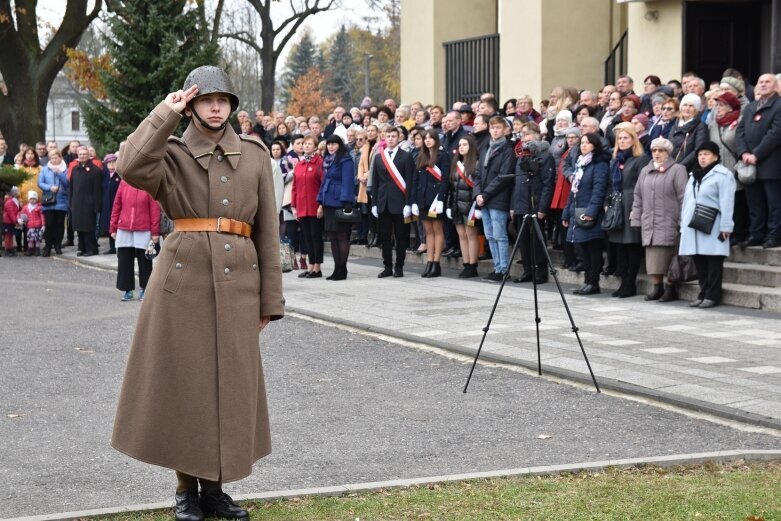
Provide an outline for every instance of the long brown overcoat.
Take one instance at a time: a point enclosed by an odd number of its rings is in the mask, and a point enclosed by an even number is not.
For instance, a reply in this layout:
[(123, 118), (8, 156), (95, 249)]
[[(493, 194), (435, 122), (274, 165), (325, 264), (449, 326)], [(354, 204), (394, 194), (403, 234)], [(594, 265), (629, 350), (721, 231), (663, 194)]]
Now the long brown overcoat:
[(666, 162), (657, 169), (652, 161), (643, 167), (634, 189), (634, 197), (630, 215), (631, 227), (640, 227), (643, 246), (675, 246), (678, 242), (682, 204), (688, 178), (688, 174), (685, 167), (669, 158)]
[(161, 102), (121, 147), (117, 170), (127, 183), (150, 193), (172, 219), (225, 217), (253, 224), (252, 238), (213, 232), (173, 232), (165, 241), (145, 293), (120, 394), (111, 445), (116, 449), (136, 459), (210, 480), (234, 481), (250, 475), (253, 462), (270, 453), (270, 433), (259, 345), (258, 324), (262, 315), (277, 319), (284, 315), (277, 221), (270, 158), (264, 146), (250, 138), (242, 140), (228, 125), (219, 143), (212, 142), (191, 123), (181, 139), (171, 137), (182, 116)]

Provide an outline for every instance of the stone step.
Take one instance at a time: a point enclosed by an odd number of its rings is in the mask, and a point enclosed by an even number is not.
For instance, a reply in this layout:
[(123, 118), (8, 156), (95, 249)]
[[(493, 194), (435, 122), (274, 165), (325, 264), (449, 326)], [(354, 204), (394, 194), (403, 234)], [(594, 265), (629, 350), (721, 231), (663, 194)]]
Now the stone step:
[(762, 286), (772, 288), (781, 288), (781, 266), (766, 265), (750, 263), (734, 262), (730, 259), (724, 263), (724, 270), (723, 281), (726, 283), (731, 283), (747, 285)]
[[(775, 312), (781, 312), (781, 288), (749, 284), (740, 284), (724, 281), (723, 286), (722, 303), (744, 308), (759, 309)], [(550, 250), (552, 260), (557, 269), (557, 277), (561, 283), (577, 285), (583, 284), (583, 274), (571, 272), (559, 267), (563, 259), (562, 252), (555, 250)], [(379, 248), (367, 248), (363, 246), (352, 246), (350, 255), (354, 257), (381, 259), (381, 252)], [(699, 291), (696, 281), (678, 285), (678, 292), (681, 299), (686, 300), (694, 300), (697, 296)], [(648, 275), (640, 274), (637, 281), (638, 297), (633, 298), (640, 298), (651, 291), (652, 284)], [(612, 276), (608, 277), (603, 276), (600, 281), (602, 291), (608, 293), (619, 287), (620, 279)], [(461, 270), (463, 266), (461, 259), (450, 259), (443, 258), (441, 262), (443, 268), (457, 270)], [(427, 256), (408, 253), (406, 259), (407, 264), (425, 264)], [(493, 269), (492, 261), (480, 261), (477, 271), (482, 275), (488, 275)], [(521, 275), (522, 269), (521, 265), (514, 262), (510, 271), (511, 277), (517, 277)], [(730, 263), (729, 271), (742, 269), (733, 265), (737, 263)], [(771, 272), (773, 277), (778, 276), (777, 272)], [(767, 265), (758, 267), (768, 269)], [(379, 270), (382, 262), (378, 262)]]
[(738, 247), (732, 247), (730, 253), (728, 260), (731, 262), (755, 264), (769, 266), (781, 266), (781, 248), (765, 249), (759, 246), (742, 249)]

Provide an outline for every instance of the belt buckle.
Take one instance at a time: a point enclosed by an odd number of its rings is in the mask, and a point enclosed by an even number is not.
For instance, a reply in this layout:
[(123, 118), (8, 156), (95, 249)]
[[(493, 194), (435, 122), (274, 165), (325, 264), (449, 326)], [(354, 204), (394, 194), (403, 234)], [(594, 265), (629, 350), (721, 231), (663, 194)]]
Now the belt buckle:
[(224, 218), (225, 217), (218, 217), (217, 220), (217, 227), (216, 232), (219, 233), (226, 233), (221, 230), (221, 223)]

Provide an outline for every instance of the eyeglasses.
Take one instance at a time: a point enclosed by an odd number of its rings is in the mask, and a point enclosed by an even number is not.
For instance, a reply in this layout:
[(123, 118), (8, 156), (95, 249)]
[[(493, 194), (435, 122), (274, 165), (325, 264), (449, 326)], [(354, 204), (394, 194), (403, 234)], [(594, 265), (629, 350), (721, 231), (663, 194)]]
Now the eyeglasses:
[(661, 108), (662, 111), (673, 111), (676, 109), (673, 107), (666, 106)]
[(666, 149), (654, 148), (650, 150), (652, 153), (659, 152), (667, 152), (667, 150)]

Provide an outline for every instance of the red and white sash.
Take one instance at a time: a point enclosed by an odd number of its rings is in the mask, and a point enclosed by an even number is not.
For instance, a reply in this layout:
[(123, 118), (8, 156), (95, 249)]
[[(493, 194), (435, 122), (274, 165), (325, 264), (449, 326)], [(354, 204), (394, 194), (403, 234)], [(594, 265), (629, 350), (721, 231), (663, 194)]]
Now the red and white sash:
[(474, 187), (474, 182), (465, 175), (465, 171), (463, 163), (464, 162), (458, 161), (456, 165), (456, 169), (459, 176), (467, 185), (470, 189)]
[(387, 149), (381, 153), (381, 158), (391, 178), (402, 193), (407, 196), (406, 183), (403, 177), (396, 166), (390, 158), (390, 151)]
[(441, 182), (442, 178), (441, 170), (435, 165), (436, 166), (426, 168), (427, 172), (433, 176), (438, 182)]
[(473, 203), (469, 211), (467, 219), (467, 226), (474, 227), (476, 224), (476, 202), (473, 202)]

